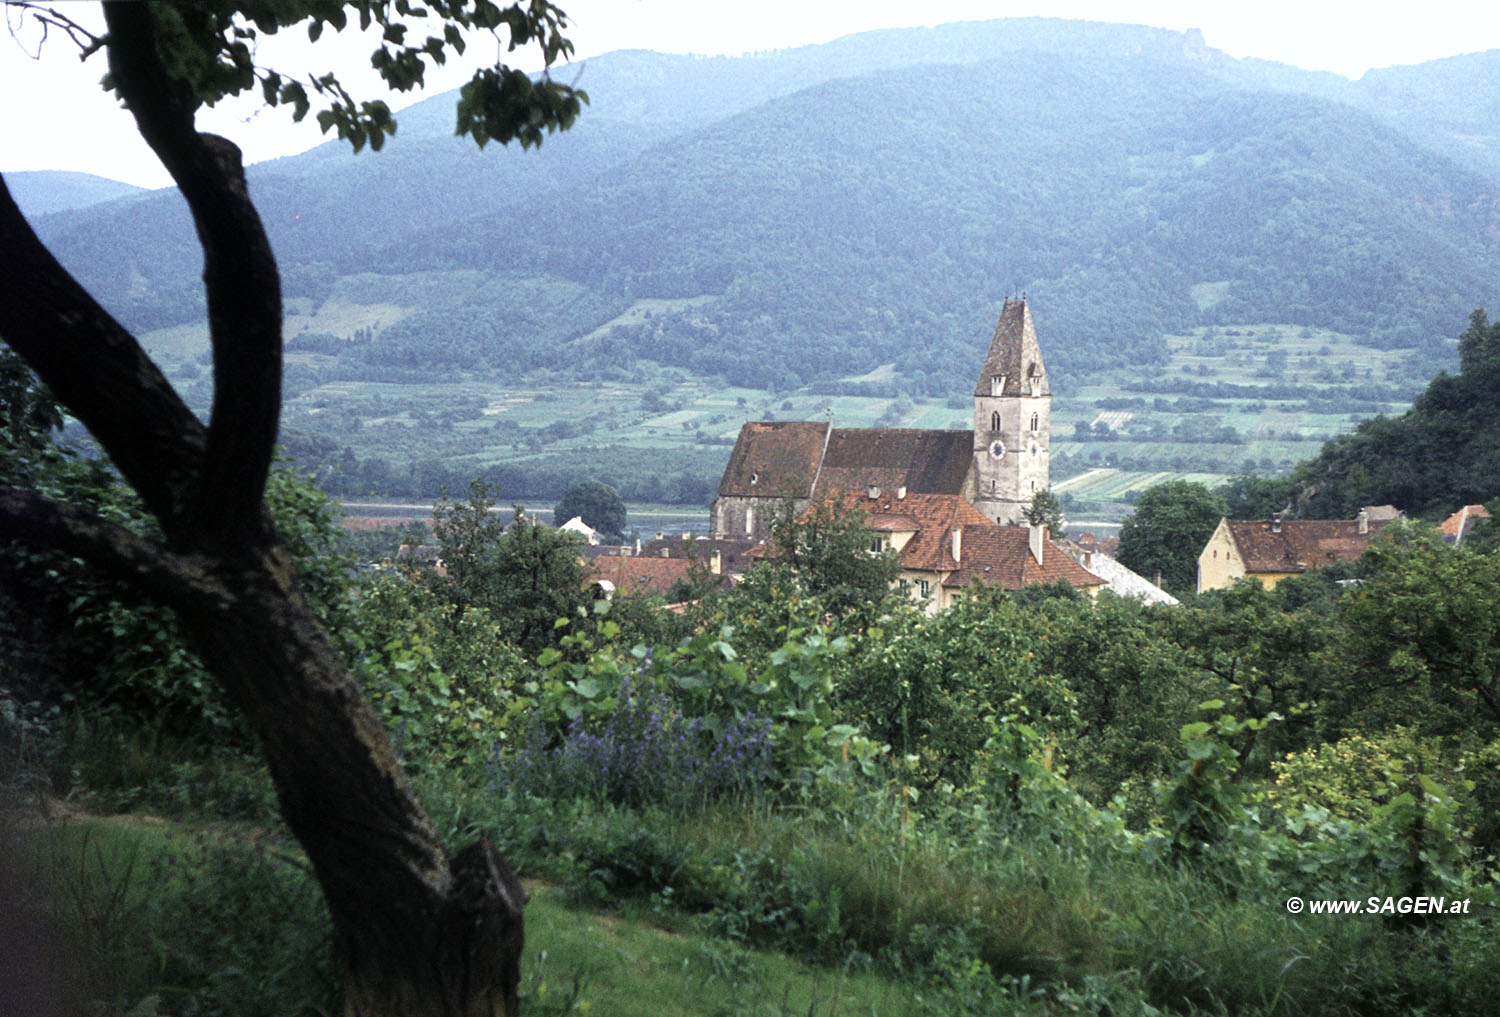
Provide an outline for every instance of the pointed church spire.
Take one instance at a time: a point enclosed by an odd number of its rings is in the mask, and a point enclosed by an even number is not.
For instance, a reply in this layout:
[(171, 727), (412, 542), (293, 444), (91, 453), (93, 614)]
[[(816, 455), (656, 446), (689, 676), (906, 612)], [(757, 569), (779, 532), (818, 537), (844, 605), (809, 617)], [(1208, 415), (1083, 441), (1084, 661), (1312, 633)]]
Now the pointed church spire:
[(1005, 302), (975, 389), (973, 504), (990, 519), (1001, 524), (1018, 524), (1035, 494), (1049, 487), (1050, 406), (1051, 396), (1036, 334), (1025, 298)]
[(974, 392), (975, 397), (1051, 396), (1031, 315), (1026, 300), (1009, 299), (1005, 302)]

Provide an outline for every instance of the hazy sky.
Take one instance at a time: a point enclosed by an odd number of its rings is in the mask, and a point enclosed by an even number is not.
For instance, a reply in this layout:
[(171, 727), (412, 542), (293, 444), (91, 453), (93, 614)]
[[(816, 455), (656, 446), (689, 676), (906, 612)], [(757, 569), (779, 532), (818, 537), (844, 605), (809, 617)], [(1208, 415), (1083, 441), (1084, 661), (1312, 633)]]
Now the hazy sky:
[[(618, 49), (647, 48), (676, 53), (733, 54), (814, 44), (868, 29), (1007, 17), (1044, 16), (1140, 24), (1177, 30), (1201, 28), (1207, 44), (1237, 57), (1257, 57), (1357, 78), (1369, 69), (1500, 48), (1500, 4), (1478, 0), (1431, 0), (1418, 6), (1317, 0), (1206, 3), (1183, 0), (1055, 0), (1049, 3), (955, 0), (929, 5), (881, 0), (561, 0), (571, 19), (577, 60)], [(38, 38), (35, 29), (18, 32), (15, 8), (5, 8), (11, 32), (0, 36), (0, 170), (75, 169), (146, 186), (164, 186), (169, 180), (134, 132), (132, 122), (96, 86), (103, 69), (102, 54), (81, 65), (65, 39), (53, 36), (36, 59)], [(314, 124), (291, 125), (287, 113), (271, 110), (254, 117), (253, 102), (233, 111), (208, 111), (199, 124), (240, 142), (249, 162), (300, 151), (323, 140)], [(306, 46), (304, 33), (286, 33), (268, 43), (264, 62), (291, 72), (335, 70), (352, 82), (374, 44), (353, 38), (324, 39), (315, 49)], [(494, 44), (473, 44), (463, 63), (429, 79), (428, 94), (459, 86), (480, 62), (494, 61)], [(69, 2), (61, 8), (79, 20), (95, 15), (91, 7)], [(388, 99), (396, 109), (422, 96), (398, 96)]]

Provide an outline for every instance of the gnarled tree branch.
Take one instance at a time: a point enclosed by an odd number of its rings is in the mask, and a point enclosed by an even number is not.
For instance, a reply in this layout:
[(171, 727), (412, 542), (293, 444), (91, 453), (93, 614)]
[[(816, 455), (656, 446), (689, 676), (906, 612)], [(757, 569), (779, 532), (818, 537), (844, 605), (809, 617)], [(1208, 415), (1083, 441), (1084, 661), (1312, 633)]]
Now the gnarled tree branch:
[(106, 3), (111, 73), (143, 136), (171, 174), (189, 205), (204, 254), (204, 279), (214, 360), (214, 399), (204, 459), (194, 500), (194, 529), (198, 541), (213, 541), (221, 534), (255, 532), (274, 447), (280, 412), (282, 307), (279, 276), (270, 243), (248, 193), (239, 149), (228, 140), (196, 131), (194, 117), (198, 102), (191, 85), (168, 74), (158, 47), (158, 32), (152, 5), (136, 3)]
[(235, 594), (195, 559), (172, 552), (92, 512), (56, 502), (36, 493), (9, 487), (0, 487), (0, 532), (20, 540), (80, 557), (179, 611), (191, 605), (200, 610), (206, 603), (227, 603)]
[(110, 316), (72, 277), (40, 242), (0, 177), (0, 247), (7, 259), (0, 277), (0, 338), (15, 349), (66, 407), (94, 434), (175, 543), (183, 536), (189, 509), (188, 494), (195, 490), (206, 441), (205, 430), (131, 334)]

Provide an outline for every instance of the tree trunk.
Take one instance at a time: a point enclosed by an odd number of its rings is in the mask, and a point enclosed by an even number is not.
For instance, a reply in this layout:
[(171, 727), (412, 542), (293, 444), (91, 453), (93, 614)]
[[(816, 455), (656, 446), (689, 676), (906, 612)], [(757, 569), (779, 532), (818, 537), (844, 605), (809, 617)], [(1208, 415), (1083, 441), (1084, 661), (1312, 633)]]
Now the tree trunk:
[(94, 435), (161, 525), (165, 540), (157, 544), (100, 517), (27, 491), (0, 487), (0, 535), (84, 557), (173, 608), (209, 670), (250, 723), (270, 768), (283, 816), (307, 854), (329, 907), (345, 975), (346, 1013), (360, 1017), (507, 1017), (515, 1013), (526, 893), (486, 840), (448, 855), (410, 786), (380, 722), (296, 587), (290, 561), (262, 501), (280, 411), (281, 299), (276, 260), (248, 192), (238, 149), (193, 127), (200, 96), (169, 69), (161, 48), (183, 44), (170, 16), (193, 15), (212, 34), (224, 31), (203, 9), (107, 2), (107, 48), (114, 85), (188, 202), (205, 258), (204, 277), (215, 371), (214, 408), (207, 427), (186, 407), (131, 334), (91, 298), (42, 245), (0, 181), (0, 334)]
[(449, 856), (407, 782), (382, 725), (289, 580), (289, 562), (275, 549), (253, 567), (218, 568), (225, 598), (196, 597), (196, 609), (182, 611), (184, 625), (206, 663), (248, 719), (269, 764), (283, 816), (309, 856), (329, 907), (345, 978), (346, 1013), (352, 1017), (427, 1015), (450, 1017), (509, 1017), (515, 1013), (526, 895), (515, 876), (488, 841), (481, 840)]

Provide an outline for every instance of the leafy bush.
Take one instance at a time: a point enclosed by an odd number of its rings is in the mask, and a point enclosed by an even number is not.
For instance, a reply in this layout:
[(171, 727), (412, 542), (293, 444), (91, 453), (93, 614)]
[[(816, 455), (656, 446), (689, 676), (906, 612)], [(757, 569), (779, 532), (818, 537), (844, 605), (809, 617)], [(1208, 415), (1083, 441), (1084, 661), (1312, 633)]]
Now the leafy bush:
[(534, 671), (482, 607), (463, 607), (438, 597), (429, 587), (394, 576), (382, 576), (364, 585), (358, 607), (357, 636), (367, 647), (355, 670), (372, 702), (388, 724), (407, 766), (419, 770), (462, 763), (480, 770), (505, 736), (505, 719), (514, 708), (517, 691)]

